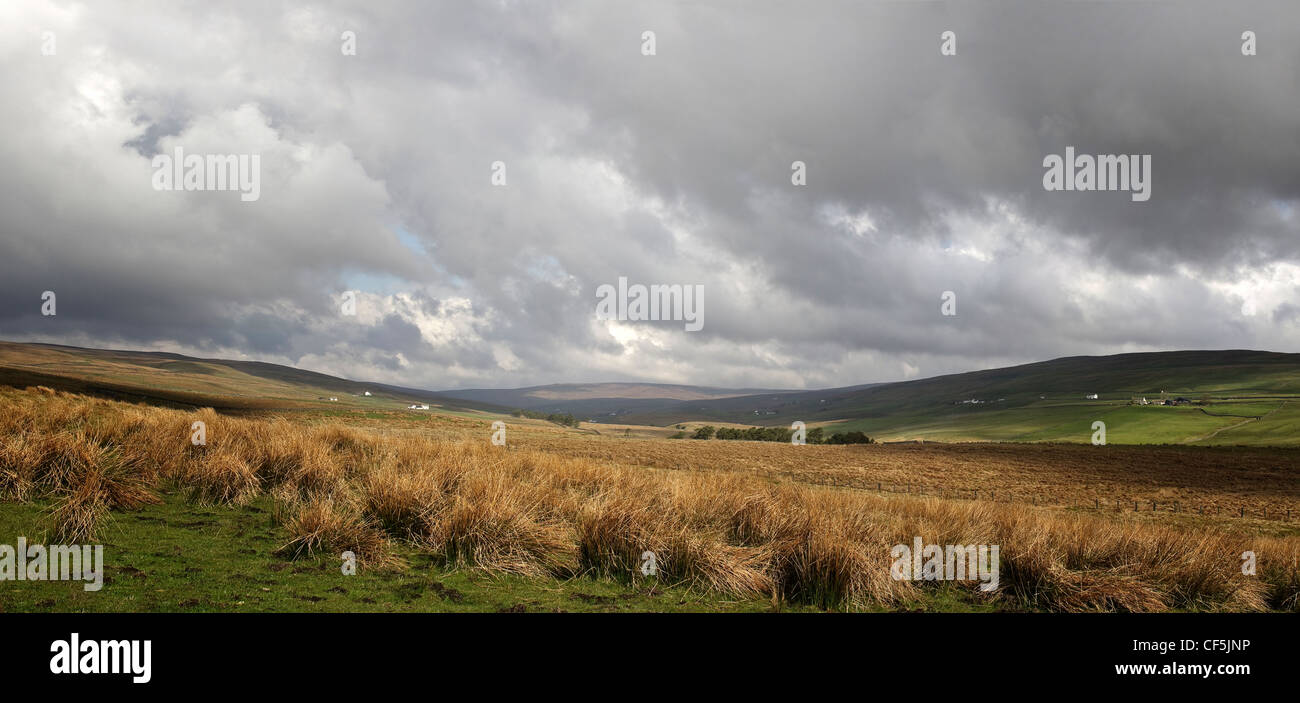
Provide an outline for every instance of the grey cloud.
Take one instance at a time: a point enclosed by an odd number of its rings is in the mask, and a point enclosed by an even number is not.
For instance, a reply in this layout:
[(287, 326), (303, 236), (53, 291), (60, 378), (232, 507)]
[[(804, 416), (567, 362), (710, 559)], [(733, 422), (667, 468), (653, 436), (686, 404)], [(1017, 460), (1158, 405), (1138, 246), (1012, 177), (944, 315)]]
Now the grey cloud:
[[(35, 1), (16, 3), (23, 21), (4, 26), (0, 147), (10, 167), (0, 172), (0, 324), (5, 337), (248, 354), (352, 376), (435, 387), (613, 380), (808, 387), (897, 379), (905, 363), (927, 375), (1072, 354), (1170, 348), (1259, 347), (1291, 352), (1300, 342), (1287, 292), (1300, 255), (1300, 10), (1290, 3), (745, 3), (317, 3), (215, 7), (194, 1), (138, 8), (86, 5), (73, 21)], [(149, 190), (149, 156), (176, 144), (263, 154), (263, 197), (250, 205), (223, 193), (160, 193)], [(634, 282), (706, 285), (706, 327), (690, 334), (674, 323), (644, 323), (630, 342), (593, 323), (595, 288), (621, 276)], [(1135, 204), (1125, 194), (1044, 192), (1041, 159), (1069, 145), (1085, 153), (1150, 153), (1155, 165), (1151, 201)], [(393, 281), (385, 311), (360, 322), (339, 317), (335, 296), (358, 280)], [(59, 56), (41, 57), (23, 28), (38, 23), (61, 33)], [(1266, 278), (1253, 296), (1267, 308), (1245, 316), (1235, 283)], [(59, 318), (39, 316), (39, 293), (59, 292)], [(1259, 56), (1240, 56), (1243, 29), (1258, 31)], [(939, 33), (957, 32), (958, 56), (939, 56)], [(959, 295), (957, 317), (939, 316), (939, 293)], [(790, 186), (790, 163), (808, 163), (808, 187)], [(510, 185), (492, 188), (489, 164), (505, 161)], [(358, 56), (341, 55), (339, 34), (357, 31)], [(640, 55), (640, 34), (657, 32), (658, 56)]]

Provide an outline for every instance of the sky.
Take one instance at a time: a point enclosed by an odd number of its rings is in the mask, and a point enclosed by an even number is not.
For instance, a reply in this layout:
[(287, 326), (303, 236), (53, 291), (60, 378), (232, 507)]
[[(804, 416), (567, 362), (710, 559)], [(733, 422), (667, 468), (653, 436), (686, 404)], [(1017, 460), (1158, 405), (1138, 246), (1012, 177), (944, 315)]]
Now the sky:
[[(57, 2), (5, 0), (0, 18), (0, 339), (271, 361), (355, 379), (434, 389), (634, 381), (756, 388), (815, 388), (909, 379), (1078, 355), (1181, 349), (1258, 349), (1300, 353), (1300, 9), (1295, 2), (622, 2), (606, 0), (542, 2)], [(1149, 155), (1149, 201), (1123, 191), (1048, 191), (1044, 158), (1068, 147), (1083, 155)], [(598, 320), (597, 290), (622, 278), (631, 284), (703, 286), (703, 326), (689, 332), (680, 320)], [(257, 199), (229, 190), (160, 188), (158, 155), (257, 155)], [(43, 314), (44, 292), (55, 292), (55, 315)]]

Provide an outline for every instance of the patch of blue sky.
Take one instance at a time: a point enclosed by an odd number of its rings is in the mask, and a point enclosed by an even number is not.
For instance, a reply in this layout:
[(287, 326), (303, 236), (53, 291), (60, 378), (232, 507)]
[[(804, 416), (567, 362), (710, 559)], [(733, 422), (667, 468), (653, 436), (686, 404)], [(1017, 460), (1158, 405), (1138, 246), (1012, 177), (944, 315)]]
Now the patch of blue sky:
[[(403, 277), (387, 273), (356, 270), (345, 270), (341, 276), (343, 285), (350, 290), (356, 290), (379, 295), (391, 295), (410, 291), (414, 282)], [(405, 228), (397, 225), (392, 231), (394, 235), (403, 246), (420, 257), (431, 262), (434, 275), (432, 281), (448, 284), (458, 289), (465, 287), (465, 280), (458, 276), (450, 275), (442, 266), (438, 265), (430, 248), (418, 237)]]
[(536, 279), (559, 284), (567, 281), (569, 274), (559, 260), (554, 255), (542, 255), (532, 259), (525, 265), (525, 270)]

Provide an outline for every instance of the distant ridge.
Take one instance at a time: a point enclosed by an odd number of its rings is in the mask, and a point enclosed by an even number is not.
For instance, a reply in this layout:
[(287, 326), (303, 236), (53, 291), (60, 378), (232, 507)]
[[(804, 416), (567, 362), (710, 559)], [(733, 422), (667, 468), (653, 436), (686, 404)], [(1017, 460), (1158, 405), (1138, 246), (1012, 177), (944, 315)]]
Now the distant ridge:
[(1104, 422), (1113, 443), (1195, 443), (1271, 445), (1300, 445), (1300, 354), (1245, 350), (1147, 352), (1100, 356), (1074, 356), (1015, 366), (892, 383), (860, 385), (809, 391), (738, 389), (654, 383), (555, 384), (516, 389), (475, 389), (434, 392), (380, 383), (366, 383), (265, 362), (194, 358), (172, 353), (89, 349), (59, 345), (0, 342), (0, 384), (15, 386), (39, 385), (114, 398), (186, 407), (263, 410), (325, 407), (343, 410), (404, 408), (408, 404), (429, 404), (433, 410), (504, 413), (516, 410), (568, 413), (583, 421), (664, 426), (682, 423), (724, 423), (775, 426), (800, 421), (835, 431), (863, 431), (882, 441), (1088, 441), (1092, 422)]
[(632, 413), (646, 413), (673, 406), (682, 401), (710, 400), (763, 393), (786, 393), (792, 391), (775, 391), (759, 389), (733, 389), (673, 384), (639, 383), (614, 383), (554, 384), (514, 389), (469, 389), (440, 391), (444, 396), (533, 411), (569, 413), (582, 419), (600, 419), (613, 422), (619, 417)]
[(429, 403), (451, 410), (482, 410), (500, 413), (508, 409), (469, 400), (454, 399), (430, 392), (385, 384), (361, 382), (267, 362), (197, 358), (173, 353), (94, 349), (43, 343), (0, 342), (0, 384), (21, 387), (39, 384), (62, 390), (118, 399), (182, 407), (210, 406), (219, 409), (287, 409), (318, 406), (351, 407), (382, 400), (405, 403)]
[(822, 424), (830, 431), (859, 430), (883, 440), (1000, 441), (1090, 441), (1092, 422), (1101, 421), (1109, 428), (1108, 441), (1116, 443), (1187, 443), (1300, 445), (1300, 354), (1242, 350), (1126, 353), (1106, 356), (1075, 356), (1011, 367), (977, 371), (860, 388), (845, 388), (691, 401), (619, 418), (624, 423), (664, 425), (683, 422), (720, 422), (759, 425)]

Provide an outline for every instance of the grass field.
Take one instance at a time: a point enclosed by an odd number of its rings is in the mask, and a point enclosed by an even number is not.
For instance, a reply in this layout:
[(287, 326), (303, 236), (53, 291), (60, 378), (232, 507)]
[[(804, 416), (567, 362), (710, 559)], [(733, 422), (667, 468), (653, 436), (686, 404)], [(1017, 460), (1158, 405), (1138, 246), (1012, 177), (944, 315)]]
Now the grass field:
[[(1300, 400), (1300, 355), (1238, 350), (1139, 353), (1096, 357), (1071, 357), (1024, 365), (872, 386), (701, 400), (626, 416), (623, 421), (662, 425), (684, 422), (733, 422), (787, 426), (795, 420), (831, 431), (862, 431), (885, 441), (920, 439), (931, 441), (1040, 441), (1090, 443), (1093, 421), (1106, 421), (1109, 443), (1155, 444), (1184, 443), (1267, 446), (1300, 445), (1300, 434), (1284, 423), (1254, 426), (1258, 419), (1226, 417), (1235, 414), (1262, 415), (1284, 404)], [(1176, 406), (1130, 405), (1130, 401), (1146, 397), (1150, 401), (1185, 398), (1193, 404)]]
[[(725, 599), (649, 579), (635, 586), (606, 579), (578, 578), (565, 582), (464, 569), (445, 569), (425, 552), (395, 544), (401, 563), (385, 569), (363, 569), (353, 576), (343, 576), (339, 560), (319, 555), (292, 560), (274, 553), (292, 537), (272, 521), (272, 500), (264, 497), (238, 508), (190, 505), (182, 496), (163, 492), (163, 501), (117, 517), (104, 527), (106, 584), (99, 592), (85, 592), (81, 582), (15, 582), (0, 587), (0, 612), (259, 612), (272, 611), (319, 612), (764, 612), (774, 609), (769, 598)], [(49, 505), (21, 503), (0, 511), (0, 536), (25, 535), (29, 542), (41, 540)], [(962, 609), (958, 593), (953, 593), (951, 609)], [(808, 609), (786, 604), (786, 609)]]
[[(98, 540), (106, 545), (109, 579), (100, 593), (77, 594), (78, 583), (5, 583), (0, 602), (8, 610), (826, 610), (1295, 610), (1300, 599), (1300, 535), (1282, 511), (1298, 508), (1295, 450), (1006, 444), (803, 446), (766, 442), (672, 440), (511, 419), (507, 447), (490, 444), (490, 418), (373, 410), (244, 417), (142, 406), (40, 389), (0, 390), (0, 494), (7, 502), (0, 523), (3, 534), (70, 543)], [(971, 582), (900, 581), (890, 576), (890, 545), (910, 543), (915, 535), (935, 543), (1001, 545), (1001, 588), (984, 594)], [(1126, 510), (1132, 495), (1179, 502), (1181, 510)], [(344, 550), (360, 558), (360, 573), (345, 577), (338, 568)], [(1259, 554), (1258, 576), (1242, 575), (1240, 555), (1248, 550)], [(658, 574), (649, 579), (640, 572), (646, 550), (657, 554)], [(191, 422), (206, 422), (208, 444), (190, 444)], [(1243, 518), (1231, 515), (1243, 504), (1260, 511)], [(868, 488), (873, 480), (891, 485), (878, 493)]]
[(1275, 399), (1266, 401), (1219, 401), (1203, 406), (1142, 406), (1119, 402), (1082, 402), (1075, 404), (1044, 404), (1008, 409), (984, 408), (824, 423), (827, 432), (863, 431), (883, 441), (899, 441), (917, 439), (954, 442), (981, 441), (1091, 443), (1093, 421), (1105, 422), (1108, 444), (1203, 444), (1269, 446), (1300, 446), (1300, 415), (1296, 415), (1296, 404), (1289, 400)]

